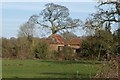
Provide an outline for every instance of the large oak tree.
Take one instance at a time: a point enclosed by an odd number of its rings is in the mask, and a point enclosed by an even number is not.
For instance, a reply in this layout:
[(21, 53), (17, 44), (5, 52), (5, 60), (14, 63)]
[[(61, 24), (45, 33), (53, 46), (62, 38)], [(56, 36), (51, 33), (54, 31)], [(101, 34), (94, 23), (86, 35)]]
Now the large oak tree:
[(72, 29), (77, 27), (80, 26), (80, 22), (82, 22), (78, 19), (73, 19), (70, 17), (69, 16), (69, 9), (64, 6), (62, 6), (57, 4), (51, 3), (49, 3), (45, 5), (45, 9), (42, 10), (39, 15), (32, 15), (29, 20), (29, 22), (33, 22), (39, 25), (41, 29), (42, 28), (45, 28), (51, 30), (52, 34), (54, 34), (58, 32), (67, 30), (68, 29)]

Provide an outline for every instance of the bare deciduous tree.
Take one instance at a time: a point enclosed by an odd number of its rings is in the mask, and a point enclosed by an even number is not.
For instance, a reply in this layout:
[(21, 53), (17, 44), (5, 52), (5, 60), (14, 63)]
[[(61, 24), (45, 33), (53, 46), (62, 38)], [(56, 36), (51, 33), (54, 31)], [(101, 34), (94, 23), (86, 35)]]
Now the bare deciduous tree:
[(27, 23), (29, 22), (25, 23), (19, 28), (18, 35), (18, 37), (24, 37), (28, 38), (36, 36), (35, 35), (35, 24), (31, 23)]
[(45, 9), (43, 9), (39, 15), (34, 15), (30, 17), (29, 22), (33, 22), (40, 25), (41, 28), (46, 28), (51, 30), (52, 34), (54, 34), (60, 31), (63, 31), (67, 29), (72, 29), (77, 27), (80, 26), (80, 20), (78, 19), (73, 19), (69, 17), (69, 12), (68, 8), (67, 8), (64, 6), (59, 5), (51, 3), (49, 3), (45, 5)]
[(94, 31), (98, 31), (104, 29), (105, 29), (105, 30), (110, 32), (112, 25), (112, 24), (117, 23), (118, 23), (118, 26), (115, 27), (119, 27), (120, 21), (120, 2), (116, 1), (99, 1), (98, 4), (99, 5), (95, 7), (97, 7), (97, 13), (95, 13), (91, 14), (91, 17), (87, 18), (84, 24), (84, 27), (82, 28), (86, 29), (86, 30), (89, 34), (93, 34), (96, 32)]
[(119, 15), (120, 17), (120, 2), (118, 1), (100, 1), (98, 7), (97, 5), (98, 10), (97, 13), (91, 15), (93, 16), (95, 20), (101, 22), (99, 23), (103, 25), (101, 26), (105, 26), (105, 29), (108, 31), (112, 30), (111, 29), (111, 25), (112, 27), (113, 22), (118, 23), (120, 22)]

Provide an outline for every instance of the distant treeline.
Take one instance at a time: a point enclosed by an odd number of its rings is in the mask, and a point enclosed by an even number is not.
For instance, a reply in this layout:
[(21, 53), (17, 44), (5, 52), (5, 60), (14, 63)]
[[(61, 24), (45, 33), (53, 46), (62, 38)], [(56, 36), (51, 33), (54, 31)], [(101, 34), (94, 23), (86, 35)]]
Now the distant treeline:
[(2, 57), (4, 58), (8, 58), (15, 59), (13, 58), (22, 59), (63, 59), (72, 60), (84, 58), (91, 59), (98, 59), (98, 60), (102, 59), (107, 58), (111, 55), (119, 55), (120, 53), (120, 29), (116, 30), (113, 35), (111, 32), (103, 30), (100, 30), (97, 32), (92, 36), (87, 36), (82, 39), (81, 49), (80, 52), (76, 53), (74, 53), (70, 47), (66, 47), (62, 50), (64, 51), (57, 52), (55, 51), (51, 51), (49, 47), (50, 44), (45, 41), (45, 39), (35, 38), (25, 38), (27, 37), (13, 38), (8, 39), (6, 38), (1, 38), (2, 42)]

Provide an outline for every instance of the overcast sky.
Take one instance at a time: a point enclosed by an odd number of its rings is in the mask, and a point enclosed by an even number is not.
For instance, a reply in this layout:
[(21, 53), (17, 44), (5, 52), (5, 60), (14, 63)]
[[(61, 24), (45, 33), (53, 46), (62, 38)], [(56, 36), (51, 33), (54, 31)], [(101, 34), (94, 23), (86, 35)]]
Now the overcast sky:
[[(3, 2), (2, 4), (2, 8), (0, 8), (2, 12), (2, 16), (1, 15), (0, 18), (2, 17), (2, 20), (1, 19), (0, 23), (2, 23), (2, 36), (8, 38), (13, 37), (17, 37), (17, 33), (20, 26), (21, 25), (27, 21), (31, 15), (35, 14), (39, 14), (44, 7), (45, 4), (50, 3), (51, 3), (50, 1), (48, 2)], [(69, 9), (70, 13), (70, 17), (74, 18), (78, 18), (82, 20), (85, 20), (89, 15), (90, 14), (94, 12), (95, 12), (96, 8), (95, 10), (95, 5), (98, 3), (91, 1), (88, 1), (84, 2), (52, 2), (58, 4), (65, 6)], [(84, 32), (80, 31), (78, 31), (75, 33), (79, 36), (85, 35), (84, 34)]]

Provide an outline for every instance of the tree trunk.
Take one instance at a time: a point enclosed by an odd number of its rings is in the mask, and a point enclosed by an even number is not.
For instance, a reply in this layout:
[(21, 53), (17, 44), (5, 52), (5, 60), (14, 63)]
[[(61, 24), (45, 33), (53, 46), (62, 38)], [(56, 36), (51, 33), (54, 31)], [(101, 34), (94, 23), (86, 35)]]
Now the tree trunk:
[(57, 30), (52, 29), (52, 34), (56, 34), (57, 32)]
[(101, 54), (101, 44), (100, 47), (98, 54), (98, 60), (100, 60)]

